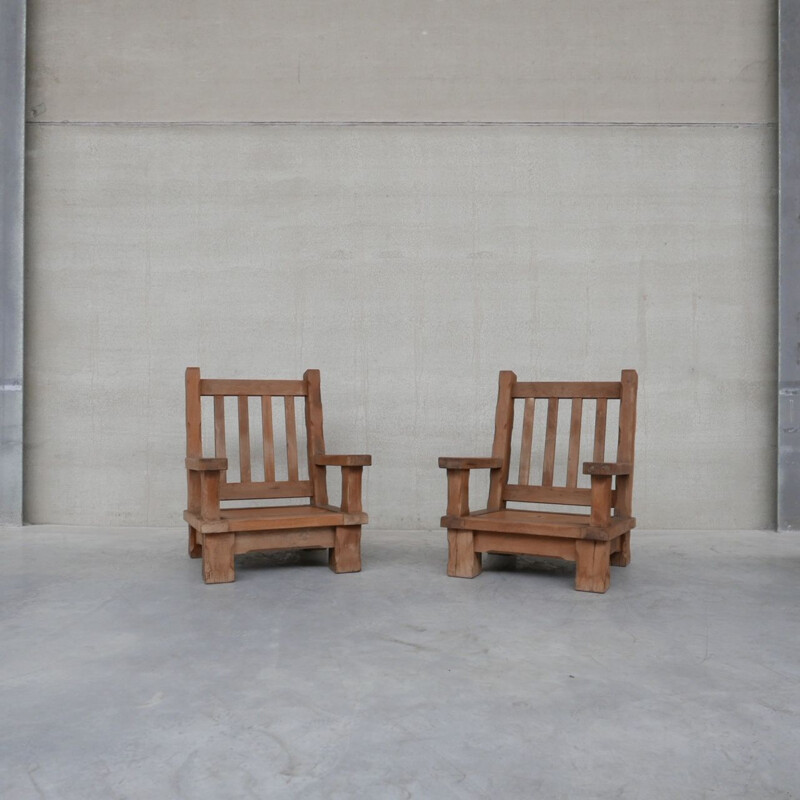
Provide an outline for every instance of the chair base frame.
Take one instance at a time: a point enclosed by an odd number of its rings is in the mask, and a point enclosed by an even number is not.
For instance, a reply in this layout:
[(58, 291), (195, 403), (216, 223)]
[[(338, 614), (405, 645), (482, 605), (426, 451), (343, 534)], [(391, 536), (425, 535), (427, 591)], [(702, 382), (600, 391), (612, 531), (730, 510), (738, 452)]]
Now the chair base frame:
[(610, 586), (610, 565), (625, 567), (631, 562), (630, 530), (606, 541), (545, 536), (532, 534), (478, 531), (458, 529), (448, 529), (448, 561), (447, 574), (452, 577), (473, 578), (482, 572), (482, 553), (551, 557), (576, 562), (575, 590), (604, 594)]
[(262, 531), (235, 531), (202, 533), (190, 524), (188, 540), (189, 557), (203, 559), (203, 580), (208, 584), (235, 582), (235, 556), (249, 552), (297, 549), (329, 549), (329, 568), (337, 574), (361, 571), (361, 525), (336, 526), (299, 529), (285, 529)]

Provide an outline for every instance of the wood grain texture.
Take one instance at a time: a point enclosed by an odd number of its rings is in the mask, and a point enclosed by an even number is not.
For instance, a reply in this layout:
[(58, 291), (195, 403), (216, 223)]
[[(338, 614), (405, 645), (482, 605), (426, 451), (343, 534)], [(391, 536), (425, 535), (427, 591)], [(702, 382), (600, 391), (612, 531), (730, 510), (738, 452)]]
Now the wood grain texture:
[(503, 488), (508, 479), (514, 414), (513, 390), (516, 383), (516, 374), (511, 371), (501, 371), (499, 375), (498, 388), (498, 396), (495, 415), (495, 432), (492, 451), (492, 457), (501, 460), (501, 466), (491, 472), (489, 492), (487, 507), (499, 509), (505, 506), (503, 498)]
[(329, 567), (336, 574), (358, 572), (362, 569), (361, 552), (361, 526), (350, 526), (348, 527), (336, 527), (335, 532), (335, 539), (333, 547), (329, 551)]
[(200, 394), (204, 396), (213, 395), (236, 396), (302, 396), (306, 394), (306, 383), (302, 380), (252, 380), (204, 379), (200, 382)]
[(273, 421), (272, 400), (272, 396), (261, 396), (261, 403), (262, 427), (262, 440), (264, 471), (264, 478), (265, 482), (274, 482), (276, 477), (275, 470), (274, 435)]
[(524, 398), (528, 397), (568, 399), (575, 398), (620, 398), (620, 384), (615, 382), (521, 382), (517, 381), (513, 390), (513, 398)]
[(523, 423), (520, 449), (518, 481), (519, 484), (530, 484), (530, 470), (532, 455), (533, 429), (534, 424), (535, 402), (535, 398), (531, 397), (527, 397), (524, 401)]
[(298, 448), (294, 396), (287, 396), (284, 398), (285, 412), (286, 438), (287, 458), (288, 477), (290, 481), (299, 481), (298, 458)]
[(542, 486), (549, 487), (553, 487), (556, 443), (559, 403), (559, 398), (551, 397), (548, 401), (548, 405), (546, 429), (544, 452), (542, 475)]
[(610, 582), (610, 547), (609, 542), (590, 541), (579, 540), (575, 542), (576, 554), (576, 566), (575, 589), (581, 591), (599, 593), (604, 593), (608, 590)]
[(448, 556), (447, 573), (450, 577), (473, 578), (481, 573), (481, 555), (474, 548), (474, 537), (472, 531), (456, 530), (448, 530)]
[(580, 452), (581, 426), (582, 420), (582, 398), (573, 398), (572, 402), (571, 411), (569, 442), (567, 465), (567, 475), (566, 486), (572, 488), (577, 487), (578, 467)]
[(234, 555), (234, 548), (235, 536), (231, 533), (205, 534), (202, 550), (203, 573), (204, 581), (209, 584), (232, 582), (235, 580)]

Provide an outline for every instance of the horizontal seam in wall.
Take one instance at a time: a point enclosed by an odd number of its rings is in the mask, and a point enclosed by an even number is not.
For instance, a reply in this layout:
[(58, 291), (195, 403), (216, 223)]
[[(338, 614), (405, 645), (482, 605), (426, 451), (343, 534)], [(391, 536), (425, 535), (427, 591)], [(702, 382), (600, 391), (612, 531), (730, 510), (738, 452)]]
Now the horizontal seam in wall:
[(93, 127), (191, 127), (198, 126), (221, 127), (273, 127), (310, 126), (343, 127), (366, 126), (372, 127), (389, 126), (412, 127), (613, 127), (720, 128), (738, 128), (742, 127), (761, 128), (776, 128), (778, 123), (772, 122), (572, 122), (568, 121), (554, 122), (527, 122), (519, 121), (503, 122), (469, 121), (450, 122), (444, 121), (282, 121), (58, 121), (28, 120), (27, 125)]

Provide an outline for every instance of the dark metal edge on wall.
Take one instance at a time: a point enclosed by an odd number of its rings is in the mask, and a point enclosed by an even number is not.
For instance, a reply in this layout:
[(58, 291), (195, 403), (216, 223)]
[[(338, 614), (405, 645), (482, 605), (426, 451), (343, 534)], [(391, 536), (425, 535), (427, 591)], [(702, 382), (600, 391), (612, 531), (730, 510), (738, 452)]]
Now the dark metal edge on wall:
[(779, 5), (779, 310), (778, 403), (778, 470), (777, 525), (779, 530), (800, 530), (800, 0), (780, 0)]
[(22, 521), (23, 481), (23, 213), (24, 189), (24, 133), (26, 0), (1, 0), (0, 5), (0, 524), (20, 525)]

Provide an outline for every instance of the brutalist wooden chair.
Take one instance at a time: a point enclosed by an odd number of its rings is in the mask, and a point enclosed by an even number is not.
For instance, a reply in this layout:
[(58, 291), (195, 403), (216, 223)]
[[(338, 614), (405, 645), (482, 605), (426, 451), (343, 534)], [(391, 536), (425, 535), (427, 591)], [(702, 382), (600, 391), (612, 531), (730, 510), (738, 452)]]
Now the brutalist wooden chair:
[[(630, 531), (635, 525), (632, 509), (636, 416), (637, 372), (624, 369), (619, 382), (520, 382), (512, 371), (500, 371), (493, 450), (490, 458), (441, 458), (438, 465), (447, 470), (448, 490), (447, 513), (440, 522), (448, 531), (448, 575), (471, 578), (481, 573), (481, 553), (521, 554), (556, 557), (576, 562), (576, 590), (603, 593), (609, 588), (611, 564), (624, 567), (630, 562)], [(554, 484), (558, 419), (560, 401), (571, 401), (570, 422), (566, 459), (566, 479), (564, 485)], [(535, 411), (541, 403), (547, 407), (540, 483), (532, 484), (531, 464)], [(469, 511), (469, 474), (472, 469), (490, 469), (490, 484), (486, 509)], [(583, 463), (582, 474), (590, 476), (590, 487), (578, 487), (578, 476), (585, 402), (588, 419), (594, 418), (594, 435), (585, 437), (594, 459)], [(606, 423), (611, 402), (618, 402), (619, 432), (616, 456), (610, 461), (605, 460)], [(515, 401), (523, 406), (517, 483), (510, 483), (510, 472)], [(589, 514), (507, 508), (508, 502), (590, 507)]]
[[(189, 525), (189, 555), (203, 560), (203, 575), (207, 584), (235, 581), (234, 555), (252, 551), (329, 548), (329, 566), (335, 573), (356, 572), (361, 569), (361, 526), (369, 521), (362, 509), (361, 497), (362, 467), (372, 464), (370, 455), (330, 455), (325, 453), (319, 370), (307, 370), (302, 380), (201, 380), (199, 368), (190, 367), (186, 372), (186, 398), (188, 507), (183, 516)], [(257, 449), (263, 457), (263, 481), (252, 477), (249, 404), (252, 397), (260, 398), (261, 436)], [(273, 398), (281, 398), (286, 432), (286, 478), (276, 476), (276, 453), (273, 420)], [(239, 480), (231, 480), (226, 445), (225, 397), (234, 397), (239, 421), (230, 449), (238, 448)], [(295, 399), (304, 398), (308, 479), (300, 478)], [(203, 457), (202, 397), (213, 397), (214, 457)], [(326, 467), (341, 467), (342, 491), (340, 508), (327, 504)], [(271, 500), (294, 498), (307, 499), (307, 504), (260, 507), (222, 507), (221, 501)]]

